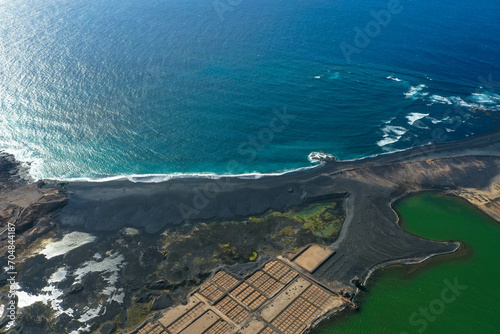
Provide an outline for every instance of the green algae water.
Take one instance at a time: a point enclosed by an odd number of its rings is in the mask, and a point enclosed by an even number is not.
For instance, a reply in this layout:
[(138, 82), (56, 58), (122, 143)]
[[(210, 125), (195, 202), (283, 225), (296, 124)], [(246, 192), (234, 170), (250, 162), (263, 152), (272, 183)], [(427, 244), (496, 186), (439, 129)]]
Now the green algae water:
[(368, 292), (361, 296), (361, 310), (357, 312), (347, 312), (325, 322), (313, 332), (317, 334), (342, 333), (394, 333), (398, 334), (429, 333), (498, 333), (500, 329), (500, 318), (497, 313), (500, 306), (500, 273), (499, 258), (500, 224), (463, 200), (446, 196), (427, 193), (405, 198), (394, 207), (400, 216), (401, 224), (408, 232), (426, 238), (436, 240), (460, 240), (465, 246), (456, 254), (436, 257), (419, 266), (409, 266), (383, 269), (368, 281)]

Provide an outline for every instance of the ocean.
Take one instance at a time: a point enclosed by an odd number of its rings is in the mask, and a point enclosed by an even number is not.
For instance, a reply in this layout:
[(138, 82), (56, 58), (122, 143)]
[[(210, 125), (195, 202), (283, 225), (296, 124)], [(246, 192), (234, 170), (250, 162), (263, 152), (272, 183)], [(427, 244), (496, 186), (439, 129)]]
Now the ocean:
[(496, 130), (500, 116), (500, 1), (360, 0), (106, 0), (0, 0), (0, 149), (12, 153), (20, 160), (30, 164), (33, 178), (106, 180), (113, 177), (139, 175), (141, 180), (158, 181), (175, 175), (276, 173), (313, 166), (307, 155), (320, 150), (343, 160), (360, 158), (426, 144), (452, 141)]

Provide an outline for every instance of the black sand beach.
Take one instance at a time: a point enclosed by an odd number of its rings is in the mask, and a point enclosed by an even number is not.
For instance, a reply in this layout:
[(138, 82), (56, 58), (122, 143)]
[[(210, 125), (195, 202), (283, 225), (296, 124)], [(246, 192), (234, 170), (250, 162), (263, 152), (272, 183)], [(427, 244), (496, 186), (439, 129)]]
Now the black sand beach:
[(390, 207), (392, 201), (410, 192), (425, 190), (447, 191), (459, 188), (485, 188), (499, 172), (500, 152), (500, 133), (491, 134), (454, 143), (420, 147), (401, 152), (356, 161), (340, 162), (331, 162), (312, 170), (256, 179), (223, 178), (219, 179), (174, 179), (163, 183), (151, 184), (117, 181), (102, 183), (70, 183), (65, 186), (70, 194), (69, 203), (61, 212), (57, 220), (63, 225), (78, 226), (90, 231), (114, 231), (126, 226), (145, 229), (148, 233), (158, 233), (167, 226), (182, 223), (185, 217), (190, 221), (234, 219), (262, 214), (270, 210), (278, 210), (320, 200), (346, 198), (349, 212), (339, 239), (334, 246), (338, 253), (316, 273), (317, 277), (326, 281), (337, 281), (348, 283), (355, 276), (364, 277), (371, 268), (382, 263), (398, 259), (421, 258), (431, 254), (454, 251), (456, 244), (445, 245), (427, 241), (408, 235), (395, 224), (397, 217)]
[[(63, 231), (81, 231), (103, 236), (101, 240), (107, 240), (123, 234), (123, 228), (128, 227), (141, 231), (141, 238), (160, 240), (163, 231), (179, 226), (193, 226), (208, 222), (237, 221), (251, 217), (260, 217), (267, 213), (328, 201), (343, 203), (346, 217), (337, 239), (332, 246), (336, 252), (313, 273), (314, 278), (332, 289), (346, 289), (352, 292), (356, 290), (353, 279), (358, 277), (362, 284), (374, 269), (393, 263), (417, 263), (433, 255), (453, 252), (460, 246), (456, 242), (440, 243), (422, 239), (404, 232), (397, 224), (397, 216), (390, 206), (395, 200), (412, 192), (429, 190), (461, 195), (465, 192), (472, 203), (478, 191), (490, 191), (492, 195), (485, 200), (483, 196), (479, 207), (492, 216), (498, 215), (498, 196), (492, 186), (500, 176), (500, 131), (490, 134), (452, 143), (420, 147), (400, 152), (354, 161), (330, 161), (319, 167), (304, 171), (252, 179), (225, 177), (219, 179), (199, 178), (179, 178), (160, 183), (133, 183), (129, 181), (114, 181), (99, 183), (86, 182), (31, 184), (18, 175), (21, 169), (11, 158), (3, 155), (0, 174), (3, 189), (1, 198), (2, 224), (19, 218), (19, 212), (29, 212), (23, 219), (30, 222), (19, 237), (25, 247), (50, 231), (62, 235)], [(126, 280), (133, 281), (134, 291), (127, 290), (129, 300), (141, 284), (151, 287), (152, 281), (139, 282), (130, 272)], [(264, 256), (250, 266), (242, 265), (231, 268), (241, 275), (268, 259)], [(32, 202), (18, 203), (11, 196), (22, 197), (23, 191), (27, 194), (35, 192), (42, 195), (30, 197)], [(132, 253), (136, 246), (139, 255), (144, 241), (129, 244)], [(162, 259), (154, 255), (150, 261), (161, 263)], [(196, 279), (189, 281), (188, 287), (197, 285)], [(176, 288), (167, 284), (167, 288)]]

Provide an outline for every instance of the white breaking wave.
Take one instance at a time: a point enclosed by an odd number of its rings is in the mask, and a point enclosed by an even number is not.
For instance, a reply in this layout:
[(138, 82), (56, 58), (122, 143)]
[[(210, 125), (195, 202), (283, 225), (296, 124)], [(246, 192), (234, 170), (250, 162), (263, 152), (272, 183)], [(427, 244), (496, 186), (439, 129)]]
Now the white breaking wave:
[(412, 125), (417, 121), (427, 116), (429, 116), (429, 114), (426, 114), (413, 112), (406, 116), (406, 117), (408, 120), (408, 124), (411, 125)]
[(256, 172), (252, 173), (232, 174), (202, 173), (183, 173), (161, 174), (144, 174), (122, 175), (98, 178), (83, 177), (79, 178), (74, 178), (46, 179), (65, 182), (86, 182), (99, 183), (115, 181), (129, 181), (135, 183), (159, 183), (168, 181), (174, 179), (199, 178), (200, 179), (219, 179), (227, 177), (243, 179), (259, 179), (263, 177), (281, 176), (282, 175), (306, 171), (314, 169), (323, 166), (325, 162), (321, 162), (313, 166), (303, 167), (295, 169), (272, 173), (260, 173)]
[(488, 105), (487, 109), (496, 110), (498, 109), (500, 101), (500, 95), (491, 92), (477, 93), (472, 93), (468, 99), (466, 99), (472, 102), (467, 102), (459, 96), (443, 96), (435, 94), (428, 96), (430, 93), (422, 91), (428, 86), (422, 84), (415, 86), (411, 86), (410, 90), (404, 94), (406, 98), (411, 98), (412, 100), (423, 99), (430, 102), (429, 106), (436, 103), (448, 105), (453, 105), (466, 108), (487, 108), (483, 105)]
[(494, 93), (488, 92), (484, 92), (486, 93), (473, 93), (471, 94), (471, 98), (474, 102), (482, 104), (497, 104), (500, 100), (500, 95)]
[(422, 92), (423, 89), (428, 87), (424, 84), (421, 84), (417, 86), (411, 86), (410, 90), (404, 94), (406, 98), (410, 98), (414, 100), (422, 96), (425, 96), (429, 94), (426, 92)]
[(466, 99), (470, 102), (463, 101), (465, 100), (458, 96), (450, 96), (446, 97), (434, 94), (427, 99), (432, 103), (430, 105), (437, 103), (457, 106), (471, 109), (476, 108), (484, 108), (490, 110), (496, 110), (500, 101), (500, 95), (490, 92), (486, 92), (482, 93), (473, 93)]
[[(500, 95), (490, 92), (485, 92), (483, 93), (473, 93), (468, 97), (466, 102), (462, 97), (454, 96), (445, 97), (437, 95), (433, 95), (429, 97), (430, 105), (437, 103), (456, 106), (465, 108), (470, 109), (482, 109), (490, 111), (496, 111), (500, 110)], [(437, 123), (433, 121), (434, 125)]]
[[(305, 171), (322, 166), (323, 162), (313, 166), (267, 173), (252, 172), (237, 174), (220, 174), (208, 172), (202, 173), (182, 173), (115, 175), (111, 176), (103, 175), (97, 175), (90, 177), (78, 177), (74, 178), (66, 177), (46, 177), (45, 163), (42, 158), (37, 157), (34, 152), (38, 152), (44, 148), (38, 147), (24, 147), (13, 141), (8, 141), (2, 144), (4, 151), (11, 154), (25, 166), (29, 167), (29, 177), (35, 181), (45, 179), (66, 182), (95, 182), (128, 181), (135, 183), (159, 183), (168, 181), (173, 179), (192, 178), (215, 179), (230, 177), (244, 179), (258, 179), (264, 177), (280, 176), (286, 174)], [(430, 102), (463, 107), (469, 109), (479, 109), (479, 111), (500, 111), (500, 95), (486, 91), (473, 93), (466, 97), (450, 96), (442, 96), (435, 94), (429, 96), (429, 93), (423, 90), (428, 87), (424, 84), (411, 86), (410, 90), (404, 94), (406, 98), (419, 99), (425, 100)], [(384, 133), (384, 137), (376, 143), (379, 147), (398, 142), (401, 136), (394, 133), (390, 134)], [(425, 127), (419, 126), (416, 122), (425, 117), (429, 116), (429, 114), (419, 113), (414, 112), (406, 116), (409, 125), (415, 126), (424, 129)], [(433, 114), (429, 119), (434, 124), (446, 122), (447, 117), (441, 120)], [(388, 75), (386, 79), (392, 80), (400, 82), (405, 80)], [(390, 124), (394, 119), (385, 121), (385, 124)], [(321, 75), (316, 77), (319, 78), (324, 77)], [(310, 161), (316, 164), (317, 161)], [(338, 74), (334, 72), (334, 77)]]
[(374, 158), (384, 156), (390, 155), (395, 153), (408, 151), (413, 149), (416, 147), (427, 145), (431, 144), (431, 142), (428, 142), (423, 145), (413, 146), (407, 148), (399, 149), (387, 149), (383, 152), (374, 154), (359, 158), (350, 159), (344, 160), (340, 160), (343, 162), (347, 162), (360, 161)]
[(329, 154), (321, 152), (313, 152), (309, 154), (308, 159), (311, 163), (323, 162), (329, 160), (335, 160), (335, 157), (331, 154)]
[(393, 80), (393, 81), (402, 82), (403, 80), (396, 77), (388, 76), (387, 75), (386, 79)]
[(189, 173), (144, 174), (119, 175), (109, 176), (81, 177), (64, 177), (58, 178), (48, 177), (44, 177), (42, 171), (43, 159), (35, 159), (29, 154), (23, 151), (8, 149), (2, 151), (14, 156), (16, 160), (29, 169), (29, 175), (33, 181), (46, 180), (50, 181), (71, 182), (86, 182), (99, 183), (117, 181), (129, 181), (135, 183), (159, 183), (168, 181), (174, 179), (197, 178), (212, 179), (218, 179), (226, 177), (230, 177), (244, 179), (259, 179), (263, 177), (281, 176), (287, 174), (306, 171), (321, 167), (326, 163), (322, 162), (312, 161), (316, 165), (281, 171), (266, 173), (254, 172), (235, 174), (219, 174), (211, 172)]
[(436, 95), (431, 95), (429, 99), (433, 102), (435, 102), (445, 104), (451, 105), (453, 103), (447, 98), (442, 96)]
[(448, 99), (454, 104), (463, 107), (471, 108), (474, 107), (474, 106), (464, 101), (462, 98), (454, 96), (452, 96)]
[(408, 129), (405, 128), (400, 126), (386, 126), (381, 130), (384, 132), (383, 139), (379, 140), (377, 143), (378, 146), (381, 147), (392, 144), (398, 141), (408, 130)]
[(386, 124), (390, 124), (394, 119), (395, 121), (396, 117), (392, 117), (391, 119), (383, 123)]
[(40, 180), (43, 174), (42, 167), (44, 163), (43, 159), (34, 156), (35, 148), (31, 151), (26, 148), (21, 148), (19, 144), (6, 143), (0, 150), (1, 151), (13, 155), (17, 161), (21, 162), (21, 166), (29, 169), (29, 177), (36, 181)]
[(381, 147), (392, 144), (398, 141), (400, 139), (396, 137), (396, 138), (387, 137), (381, 140), (377, 141), (377, 145)]

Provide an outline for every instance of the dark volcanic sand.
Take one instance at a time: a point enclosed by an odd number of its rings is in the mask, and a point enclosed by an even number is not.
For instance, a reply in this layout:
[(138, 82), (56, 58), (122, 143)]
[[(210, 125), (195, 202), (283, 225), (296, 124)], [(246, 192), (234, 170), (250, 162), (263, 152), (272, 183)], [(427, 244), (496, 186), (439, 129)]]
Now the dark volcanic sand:
[[(375, 268), (393, 263), (421, 261), (431, 255), (453, 252), (459, 244), (439, 243), (421, 239), (405, 232), (396, 224), (397, 216), (390, 206), (393, 201), (411, 192), (430, 190), (453, 193), (469, 190), (463, 188), (494, 189), (487, 211), (500, 218), (500, 202), (493, 199), (498, 197), (499, 182), (493, 187), (494, 179), (499, 180), (500, 158), (500, 132), (459, 142), (425, 147), (357, 161), (331, 162), (311, 170), (257, 179), (243, 179), (228, 177), (217, 180), (204, 178), (176, 179), (161, 183), (133, 183), (127, 180), (99, 183), (73, 183), (59, 184), (55, 182), (29, 184), (27, 171), (9, 155), (0, 154), (0, 221), (4, 227), (9, 222), (17, 222), (17, 243), (20, 272), (19, 278), (24, 287), (35, 293), (55, 269), (63, 265), (75, 268), (96, 253), (118, 252), (124, 255), (127, 263), (117, 283), (127, 294), (123, 304), (113, 304), (104, 317), (95, 318), (92, 329), (120, 314), (128, 324), (128, 312), (134, 303), (143, 307), (166, 293), (178, 301), (183, 300), (190, 290), (210, 274), (210, 268), (191, 265), (194, 260), (181, 258), (176, 261), (174, 251), (169, 258), (165, 251), (163, 230), (170, 236), (196, 229), (203, 222), (226, 222), (217, 224), (218, 230), (228, 224), (241, 228), (230, 221), (247, 220), (253, 216), (260, 216), (272, 210), (284, 211), (288, 208), (303, 208), (314, 202), (342, 202), (347, 213), (339, 235), (333, 246), (336, 251), (313, 275), (328, 286), (354, 292), (353, 278), (357, 276), (363, 282)], [(59, 258), (41, 261), (39, 257), (30, 257), (38, 241), (49, 237), (60, 239), (63, 235), (75, 231), (88, 231), (99, 238), (100, 242), (88, 244)], [(52, 311), (35, 304), (22, 314), (22, 333), (68, 332), (68, 328), (79, 327), (70, 317), (51, 319), (51, 330), (46, 325)], [(94, 282), (87, 283), (82, 293), (70, 294), (65, 284), (64, 307), (99, 303)], [(243, 277), (270, 257), (260, 256), (257, 262), (237, 261), (228, 269)], [(235, 245), (246, 242), (244, 230), (238, 229), (226, 240), (213, 232), (210, 241), (216, 244), (228, 242)], [(178, 282), (166, 282), (164, 272), (174, 268), (183, 269)], [(122, 227), (134, 227), (146, 232), (136, 236), (126, 236)], [(7, 249), (5, 227), (0, 239), (4, 241), (0, 250), (5, 256)], [(256, 244), (267, 243), (265, 236), (253, 234)], [(0, 285), (5, 285), (7, 277), (0, 274)], [(189, 241), (195, 240), (192, 232), (188, 232)], [(484, 195), (478, 191), (480, 204)], [(271, 230), (271, 225), (261, 231)]]
[(499, 173), (500, 159), (500, 132), (453, 143), (426, 146), (392, 154), (348, 162), (331, 162), (312, 170), (256, 179), (243, 179), (227, 177), (216, 180), (207, 178), (175, 179), (161, 183), (133, 183), (129, 181), (116, 181), (101, 183), (70, 183), (65, 185), (70, 195), (69, 204), (59, 213), (58, 220), (61, 224), (91, 231), (114, 231), (126, 226), (144, 229), (148, 233), (159, 233), (167, 226), (185, 221), (228, 220), (251, 216), (319, 200), (347, 198), (348, 214), (339, 238), (335, 243), (336, 254), (315, 272), (315, 277), (334, 286), (338, 283), (351, 285), (350, 281), (356, 276), (362, 279), (375, 267), (397, 260), (423, 258), (432, 254), (450, 252), (456, 249), (456, 243), (437, 243), (406, 234), (396, 223), (397, 217), (389, 205), (393, 200), (413, 191), (428, 190), (448, 191), (462, 187), (486, 188)]

